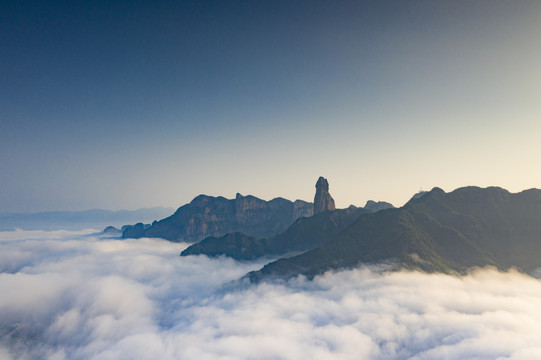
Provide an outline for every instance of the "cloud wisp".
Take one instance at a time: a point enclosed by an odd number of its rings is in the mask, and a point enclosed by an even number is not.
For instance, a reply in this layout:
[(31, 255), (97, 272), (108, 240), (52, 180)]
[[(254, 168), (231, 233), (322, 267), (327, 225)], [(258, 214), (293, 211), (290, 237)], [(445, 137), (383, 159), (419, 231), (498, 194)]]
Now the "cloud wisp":
[(238, 262), (225, 258), (211, 259), (203, 256), (179, 257), (179, 252), (186, 246), (157, 239), (122, 240), (105, 238), (85, 232), (0, 232), (0, 358), (11, 359), (372, 359), (541, 359), (538, 335), (541, 331), (541, 281), (514, 271), (503, 273), (490, 269), (476, 271), (462, 277), (414, 272), (385, 272), (373, 266), (325, 274), (310, 281), (300, 278), (284, 283), (265, 283), (254, 285), (232, 282), (248, 272), (262, 266), (262, 262)]

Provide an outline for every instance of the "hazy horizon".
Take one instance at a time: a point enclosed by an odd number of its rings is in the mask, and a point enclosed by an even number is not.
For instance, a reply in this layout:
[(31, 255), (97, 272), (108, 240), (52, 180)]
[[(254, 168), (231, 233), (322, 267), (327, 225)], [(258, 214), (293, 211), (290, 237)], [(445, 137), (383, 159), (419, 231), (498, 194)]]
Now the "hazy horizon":
[[(77, 212), (84, 212), (96, 210), (100, 211), (117, 212), (134, 212), (139, 210), (162, 209), (170, 210), (173, 212), (182, 206), (190, 203), (195, 198), (200, 195), (215, 197), (223, 197), (230, 200), (235, 199), (237, 192), (230, 196), (225, 196), (222, 194), (211, 194), (203, 193), (195, 195), (191, 198), (186, 203), (182, 203), (175, 206), (164, 206), (158, 205), (154, 206), (129, 209), (123, 208), (116, 209), (94, 208), (86, 208), (69, 210), (63, 209), (57, 209), (27, 212), (0, 212), (3, 215), (17, 215), (46, 213)], [(440, 188), (442, 187), (436, 186), (429, 189), (420, 188), (414, 192), (401, 204), (391, 203), (393, 206), (398, 208), (403, 206), (415, 195), (420, 192), (426, 192), (430, 191), (434, 188)], [(286, 198), (282, 196), (276, 196), (265, 198), (253, 194), (239, 193), (243, 196), (254, 196), (265, 201), (269, 201), (278, 198)], [(365, 202), (356, 204), (350, 203), (344, 206), (337, 206), (337, 209), (346, 208), (352, 205), (359, 207), (364, 207), (366, 204), (366, 200)], [(526, 188), (513, 191), (503, 188), (511, 193), (519, 193), (533, 188)], [(313, 197), (310, 199), (288, 198), (291, 201), (300, 200), (308, 202), (313, 202)], [(367, 200), (378, 201), (391, 202), (384, 199), (377, 199), (368, 197)], [(459, 189), (460, 188), (444, 189), (442, 188), (446, 193)], [(471, 186), (485, 188), (481, 186), (473, 185), (465, 185), (465, 187)], [(489, 185), (485, 187), (498, 187), (500, 186)]]
[(0, 213), (6, 215), (12, 215), (35, 214), (46, 213), (79, 212), (102, 211), (114, 213), (123, 212), (135, 212), (139, 210), (163, 209), (170, 210), (176, 210), (172, 207), (158, 206), (153, 207), (147, 207), (131, 209), (113, 209), (93, 208), (89, 208), (77, 210), (68, 210), (60, 209), (43, 211), (31, 212), (22, 212), (18, 213), (12, 212), (4, 212)]
[(33, 1), (0, 4), (2, 47), (0, 101), (0, 212), (34, 212), (55, 210), (126, 209), (159, 206), (178, 208), (200, 193), (231, 198), (238, 192), (268, 199), (279, 197), (312, 201), (317, 177), (326, 176), (337, 207), (362, 206), (368, 200), (387, 201), (401, 207), (415, 192), (441, 186), (446, 192), (465, 185), (502, 187), (512, 192), (540, 186), (541, 76), (537, 66), (541, 61), (541, 3), (536, 1), (420, 1), (336, 2), (317, 1), (209, 2), (166, 1), (153, 3), (135, 1), (124, 3), (96, 2), (67, 4)]

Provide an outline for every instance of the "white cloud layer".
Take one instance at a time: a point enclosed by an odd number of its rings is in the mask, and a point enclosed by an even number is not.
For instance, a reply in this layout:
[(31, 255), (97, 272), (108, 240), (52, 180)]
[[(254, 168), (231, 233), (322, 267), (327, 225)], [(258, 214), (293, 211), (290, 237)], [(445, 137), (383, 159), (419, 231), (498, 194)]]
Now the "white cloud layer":
[(263, 263), (239, 262), (224, 258), (210, 259), (202, 256), (181, 258), (177, 255), (186, 246), (156, 239), (124, 240), (109, 239), (83, 232), (0, 232), (0, 359), (347, 359), (541, 359), (541, 310), (541, 281), (515, 272), (500, 273), (494, 270), (480, 270), (463, 277), (412, 272), (385, 273), (369, 267), (327, 274), (310, 281), (299, 278), (286, 283), (251, 285), (233, 282), (247, 272), (260, 267)]

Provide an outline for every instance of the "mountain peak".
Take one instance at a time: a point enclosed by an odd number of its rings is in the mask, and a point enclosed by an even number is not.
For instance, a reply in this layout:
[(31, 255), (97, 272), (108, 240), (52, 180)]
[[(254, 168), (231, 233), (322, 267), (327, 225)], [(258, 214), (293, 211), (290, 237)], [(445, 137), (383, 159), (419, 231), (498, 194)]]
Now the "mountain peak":
[(394, 208), (395, 207), (391, 204), (387, 202), (381, 201), (376, 202), (372, 200), (368, 200), (365, 205), (364, 208), (371, 211), (371, 212), (375, 212), (383, 210), (390, 208)]
[(335, 210), (335, 204), (333, 199), (329, 192), (329, 185), (327, 179), (320, 176), (315, 186), (316, 188), (316, 192), (314, 200), (314, 214), (329, 210)]

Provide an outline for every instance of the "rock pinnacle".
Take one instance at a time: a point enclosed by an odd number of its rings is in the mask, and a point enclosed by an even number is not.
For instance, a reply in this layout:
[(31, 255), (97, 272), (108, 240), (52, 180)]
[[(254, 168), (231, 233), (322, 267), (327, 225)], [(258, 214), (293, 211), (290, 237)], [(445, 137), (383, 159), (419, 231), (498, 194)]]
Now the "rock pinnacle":
[(314, 200), (314, 214), (329, 210), (335, 210), (335, 205), (334, 201), (329, 192), (329, 185), (327, 180), (320, 176), (315, 186), (316, 188), (316, 192)]

